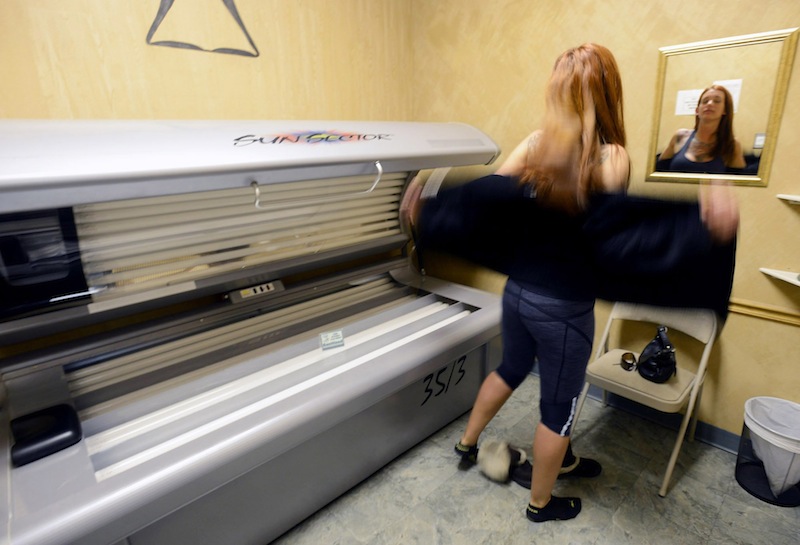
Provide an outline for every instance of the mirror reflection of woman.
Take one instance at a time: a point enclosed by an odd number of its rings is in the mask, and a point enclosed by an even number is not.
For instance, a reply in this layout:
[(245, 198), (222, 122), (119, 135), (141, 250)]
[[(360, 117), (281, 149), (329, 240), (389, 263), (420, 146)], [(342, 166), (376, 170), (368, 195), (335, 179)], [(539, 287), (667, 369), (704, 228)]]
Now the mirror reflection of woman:
[(657, 160), (656, 171), (664, 171), (714, 174), (739, 172), (747, 166), (740, 142), (734, 137), (733, 126), (733, 100), (729, 91), (721, 85), (712, 85), (701, 93), (696, 110), (694, 130), (680, 129), (675, 133), (664, 151)]

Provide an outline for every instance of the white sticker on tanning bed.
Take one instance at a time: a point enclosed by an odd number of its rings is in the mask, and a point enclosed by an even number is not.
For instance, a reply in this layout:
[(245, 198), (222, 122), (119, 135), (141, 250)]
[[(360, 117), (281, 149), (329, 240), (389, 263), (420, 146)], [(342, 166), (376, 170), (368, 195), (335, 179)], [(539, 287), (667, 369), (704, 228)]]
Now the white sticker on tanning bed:
[(320, 334), (320, 342), (322, 350), (340, 347), (344, 345), (344, 338), (342, 330), (334, 330), (336, 331), (324, 332)]

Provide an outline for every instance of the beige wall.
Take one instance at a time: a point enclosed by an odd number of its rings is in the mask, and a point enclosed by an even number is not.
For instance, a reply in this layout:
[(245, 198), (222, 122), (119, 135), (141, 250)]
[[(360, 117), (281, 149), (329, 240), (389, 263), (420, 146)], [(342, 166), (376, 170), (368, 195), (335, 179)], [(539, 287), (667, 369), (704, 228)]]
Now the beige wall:
[[(0, 83), (0, 117), (179, 119), (382, 119), (405, 120), (411, 116), (411, 74), (409, 2), (390, 0), (236, 0), (235, 5), (260, 54), (257, 58), (148, 45), (145, 38), (160, 6), (160, 0), (4, 0), (0, 5), (0, 52), (4, 71)], [(183, 41), (208, 49), (224, 47), (251, 50), (246, 38), (220, 0), (175, 0), (153, 40)]]
[[(72, 118), (333, 119), (463, 121), (485, 130), (507, 151), (538, 125), (543, 109), (542, 91), (555, 57), (566, 48), (591, 40), (606, 45), (615, 53), (623, 75), (630, 154), (633, 162), (633, 191), (661, 195), (694, 195), (695, 186), (643, 182), (649, 149), (659, 47), (800, 26), (800, 4), (794, 0), (696, 2), (653, 3), (630, 0), (551, 2), (536, 0), (236, 0), (236, 6), (260, 54), (256, 58), (148, 45), (144, 39), (159, 7), (159, 0), (6, 0), (0, 4), (0, 56), (4, 65), (0, 86), (0, 117)], [(800, 70), (796, 59), (769, 187), (737, 187), (743, 216), (734, 293), (740, 313), (732, 314), (719, 342), (699, 418), (736, 434), (741, 430), (743, 401), (760, 394), (800, 401), (800, 374), (795, 346), (800, 338), (800, 288), (762, 276), (759, 266), (800, 271), (800, 210), (775, 198), (778, 193), (800, 193), (793, 150), (800, 146), (800, 111), (790, 105), (800, 103)], [(176, 0), (155, 38), (187, 41), (206, 48), (231, 47), (248, 50), (249, 45), (219, 0)], [(502, 286), (502, 277), (439, 258), (433, 267), (436, 272), (496, 291)], [(473, 169), (455, 174), (463, 177), (490, 169)], [(604, 321), (606, 306), (599, 305), (598, 322)]]

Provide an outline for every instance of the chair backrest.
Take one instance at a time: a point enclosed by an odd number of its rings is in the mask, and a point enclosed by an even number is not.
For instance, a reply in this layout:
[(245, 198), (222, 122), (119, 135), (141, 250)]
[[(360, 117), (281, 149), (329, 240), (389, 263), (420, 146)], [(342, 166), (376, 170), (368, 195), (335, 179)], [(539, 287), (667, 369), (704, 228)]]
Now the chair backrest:
[(624, 319), (638, 321), (644, 321), (666, 326), (670, 329), (678, 330), (692, 337), (705, 344), (709, 344), (717, 335), (717, 316), (714, 311), (707, 309), (660, 307), (642, 304), (618, 302), (614, 305), (610, 317), (610, 321), (616, 319)]
[(718, 332), (718, 317), (716, 313), (709, 309), (664, 307), (633, 303), (618, 302), (614, 304), (597, 350), (597, 359), (607, 350), (610, 334), (613, 322), (617, 320), (627, 320), (653, 323), (659, 325), (664, 325), (696, 339), (705, 345), (699, 363), (698, 374), (703, 377), (714, 341)]

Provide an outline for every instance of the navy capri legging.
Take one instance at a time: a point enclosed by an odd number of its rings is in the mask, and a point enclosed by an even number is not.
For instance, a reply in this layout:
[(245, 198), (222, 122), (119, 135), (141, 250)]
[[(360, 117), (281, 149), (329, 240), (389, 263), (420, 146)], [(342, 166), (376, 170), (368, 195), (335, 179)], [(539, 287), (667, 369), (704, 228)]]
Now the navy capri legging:
[(509, 279), (504, 290), (502, 323), (503, 359), (496, 372), (512, 389), (516, 389), (533, 369), (534, 361), (538, 359), (540, 379), (540, 404), (541, 422), (551, 430), (562, 436), (568, 436), (572, 426), (577, 400), (584, 385), (586, 367), (591, 354), (594, 331), (594, 300), (570, 301), (539, 294), (524, 288), (514, 280)]

